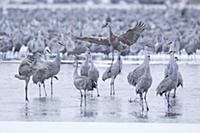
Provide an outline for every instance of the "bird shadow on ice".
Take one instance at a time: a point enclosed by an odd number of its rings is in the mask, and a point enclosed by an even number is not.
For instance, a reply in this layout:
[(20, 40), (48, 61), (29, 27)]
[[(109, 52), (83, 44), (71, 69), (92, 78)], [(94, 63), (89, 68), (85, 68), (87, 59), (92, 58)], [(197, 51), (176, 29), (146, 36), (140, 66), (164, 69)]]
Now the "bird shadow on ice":
[(144, 110), (144, 111), (141, 110), (140, 99), (138, 98), (134, 98), (136, 99), (129, 99), (129, 102), (128, 100), (131, 109), (129, 109), (133, 111), (129, 113), (131, 114), (130, 115), (134, 116), (137, 120), (141, 122), (146, 122), (144, 121), (148, 120), (148, 111)]
[(51, 117), (55, 116), (59, 116), (60, 114), (60, 103), (61, 103), (59, 99), (55, 98), (39, 97), (41, 98), (37, 98), (33, 99), (33, 101), (25, 103), (23, 111), (24, 112), (24, 116), (26, 120), (46, 120), (44, 119), (48, 120)]
[(87, 109), (87, 107), (80, 107), (80, 113), (82, 117), (92, 118), (97, 116), (98, 114), (95, 110), (91, 109)]
[(90, 118), (96, 117), (98, 114), (97, 110), (98, 104), (98, 98), (94, 97), (89, 97), (87, 101), (87, 106), (84, 106), (80, 107), (80, 113), (81, 117), (85, 117)]

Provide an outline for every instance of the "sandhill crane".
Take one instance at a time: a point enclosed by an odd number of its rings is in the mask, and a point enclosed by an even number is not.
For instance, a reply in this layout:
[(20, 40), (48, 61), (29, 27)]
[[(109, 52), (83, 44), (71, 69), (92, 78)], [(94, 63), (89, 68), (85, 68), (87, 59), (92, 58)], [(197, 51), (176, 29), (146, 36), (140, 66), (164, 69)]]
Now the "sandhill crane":
[(11, 51), (9, 52), (11, 52), (13, 48), (13, 45), (10, 38), (9, 39), (9, 35), (4, 35), (6, 36), (1, 36), (0, 39), (0, 52), (2, 52), (2, 59), (7, 59), (7, 52)]
[[(145, 61), (147, 60), (144, 60), (142, 64), (141, 64), (128, 74), (127, 77), (128, 83), (133, 86), (137, 86), (136, 85), (139, 81), (142, 75), (144, 75), (145, 69)], [(151, 47), (148, 45), (143, 46), (145, 47), (145, 52), (144, 50), (145, 54), (146, 56), (147, 51), (146, 51), (148, 47)]]
[(98, 84), (99, 72), (97, 68), (95, 67), (93, 62), (91, 61), (93, 60), (90, 60), (90, 64), (91, 64), (89, 69), (88, 72), (88, 77), (92, 80), (94, 87), (95, 89), (96, 87), (97, 93), (98, 98), (100, 96), (98, 88)]
[(197, 40), (196, 39), (192, 39), (190, 43), (191, 44), (185, 45), (185, 47), (184, 48), (186, 53), (188, 54), (188, 59), (189, 57), (189, 56), (194, 54), (195, 55), (198, 48), (198, 44), (199, 45)]
[(25, 82), (25, 100), (28, 101), (28, 84), (30, 80), (31, 75), (32, 77), (33, 71), (31, 67), (32, 64), (35, 60), (35, 55), (29, 55), (24, 59), (23, 60), (20, 64), (19, 68), (18, 69), (18, 73), (20, 74), (15, 74), (15, 77), (21, 80), (24, 80)]
[(114, 35), (112, 31), (111, 24), (111, 19), (109, 16), (106, 20), (106, 24), (102, 26), (103, 27), (101, 28), (108, 27), (109, 31), (109, 36), (108, 38), (104, 38), (86, 37), (75, 37), (76, 39), (93, 43), (101, 45), (112, 46), (112, 62), (111, 66), (112, 66), (114, 59), (114, 50), (116, 50), (120, 52), (124, 50), (128, 47), (132, 45), (137, 41), (140, 36), (140, 34), (148, 27), (143, 23), (138, 21), (135, 27), (128, 30), (123, 34), (119, 36)]
[(110, 78), (111, 78), (110, 87), (110, 95), (115, 95), (115, 91), (114, 82), (118, 74), (119, 75), (121, 73), (122, 67), (122, 61), (119, 53), (117, 60), (114, 64), (107, 68), (105, 72), (103, 73), (102, 80), (104, 81)]
[(81, 69), (80, 70), (81, 76), (88, 76), (88, 71), (90, 67), (89, 62), (89, 61), (91, 57), (90, 52), (88, 49), (86, 52), (86, 58), (85, 62), (81, 65)]
[(73, 81), (75, 82), (73, 82), (75, 87), (80, 91), (81, 97), (80, 105), (82, 108), (82, 103), (83, 95), (82, 91), (84, 91), (84, 103), (86, 107), (86, 92), (90, 90), (93, 90), (93, 86), (92, 81), (89, 77), (85, 76), (80, 76), (78, 73), (78, 65), (77, 56), (75, 60), (75, 66), (76, 64), (73, 76)]
[(149, 111), (149, 109), (146, 98), (148, 90), (151, 86), (152, 82), (152, 76), (151, 76), (149, 63), (150, 57), (149, 53), (147, 53), (147, 47), (145, 47), (145, 60), (144, 58), (145, 62), (144, 60), (145, 64), (144, 62), (145, 67), (144, 69), (144, 73), (141, 77), (136, 85), (136, 93), (140, 95), (140, 98), (142, 107), (142, 111), (144, 110), (143, 103), (143, 95), (144, 93), (144, 98), (146, 106), (147, 111)]
[(157, 95), (161, 95), (162, 96), (164, 92), (167, 100), (168, 106), (168, 109), (170, 106), (171, 108), (169, 99), (170, 97), (170, 91), (176, 88), (177, 87), (178, 77), (177, 79), (178, 75), (178, 68), (176, 64), (175, 65), (174, 51), (170, 50), (170, 63), (168, 73), (169, 73), (168, 76), (161, 81), (156, 90), (157, 94)]
[[(39, 60), (38, 62), (38, 60), (36, 61), (40, 64), (37, 65), (38, 69), (38, 70), (41, 69), (40, 71), (43, 72), (45, 72), (43, 76), (44, 76), (43, 80), (48, 79), (50, 78), (51, 80), (51, 96), (53, 96), (53, 78), (54, 78), (58, 79), (56, 75), (58, 74), (60, 70), (61, 60), (60, 56), (60, 52), (57, 48), (56, 58), (52, 61), (43, 61)], [(59, 42), (57, 43), (63, 46), (63, 44)], [(43, 82), (41, 79), (41, 83)], [(39, 59), (38, 57), (37, 59)]]
[[(41, 84), (43, 84), (43, 87), (45, 92), (45, 96), (47, 96), (46, 90), (45, 87), (45, 81), (47, 77), (48, 71), (48, 70), (45, 64), (46, 64), (47, 61), (42, 59), (41, 58), (38, 52), (38, 55), (35, 61), (32, 63), (31, 68), (32, 68), (34, 72), (33, 73), (32, 79), (33, 83), (38, 84), (39, 84), (39, 96), (41, 96)], [(49, 52), (48, 50), (47, 52)]]
[[(183, 88), (183, 80), (182, 75), (178, 70), (177, 74), (177, 87), (175, 88), (174, 89), (174, 93), (173, 98), (177, 97), (176, 96), (176, 88), (179, 87), (181, 85)], [(170, 60), (165, 70), (164, 76), (165, 78), (169, 76), (171, 74), (172, 74), (173, 69), (172, 71), (172, 67), (169, 66), (173, 64), (172, 63), (171, 60)], [(178, 69), (178, 66), (177, 61), (180, 60), (176, 57), (174, 57), (175, 63), (174, 61), (174, 66)]]

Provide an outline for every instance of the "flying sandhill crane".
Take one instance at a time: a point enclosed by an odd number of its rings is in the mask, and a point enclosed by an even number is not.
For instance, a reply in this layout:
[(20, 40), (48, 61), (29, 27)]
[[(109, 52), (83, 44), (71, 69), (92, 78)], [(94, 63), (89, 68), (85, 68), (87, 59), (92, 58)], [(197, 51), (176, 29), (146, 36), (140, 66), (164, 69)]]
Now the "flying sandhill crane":
[(111, 19), (109, 16), (106, 20), (106, 24), (101, 28), (108, 27), (109, 31), (109, 36), (108, 38), (104, 38), (86, 37), (75, 37), (76, 39), (84, 41), (101, 45), (112, 46), (112, 63), (113, 65), (114, 57), (114, 50), (116, 50), (120, 52), (124, 50), (128, 47), (132, 45), (137, 41), (140, 36), (140, 34), (148, 27), (143, 23), (138, 21), (135, 27), (128, 30), (123, 34), (119, 36), (114, 35), (112, 31), (111, 24)]
[(107, 68), (105, 72), (103, 73), (102, 80), (104, 81), (110, 78), (111, 78), (110, 87), (110, 95), (115, 95), (115, 91), (114, 82), (118, 74), (119, 75), (121, 73), (122, 67), (122, 61), (119, 53), (117, 60), (114, 64)]
[(178, 75), (178, 68), (176, 64), (175, 64), (176, 62), (174, 57), (174, 53), (175, 51), (171, 49), (170, 52), (170, 63), (168, 72), (169, 72), (168, 76), (161, 81), (156, 90), (157, 94), (157, 95), (161, 95), (162, 96), (165, 92), (166, 100), (167, 98), (168, 108), (171, 107), (170, 104), (169, 97), (170, 99), (170, 91), (176, 88), (177, 87), (178, 77), (177, 79)]
[(145, 59), (144, 63), (145, 67), (144, 69), (144, 73), (140, 78), (137, 84), (136, 85), (136, 93), (140, 95), (140, 98), (142, 107), (142, 111), (144, 110), (143, 103), (143, 93), (144, 95), (144, 99), (146, 106), (147, 111), (149, 111), (149, 109), (146, 98), (148, 90), (151, 86), (152, 82), (152, 76), (151, 76), (149, 63), (150, 57), (149, 53), (147, 51), (147, 47), (145, 47), (145, 57), (144, 61)]
[(31, 67), (32, 64), (35, 60), (35, 55), (29, 55), (24, 59), (23, 60), (20, 64), (18, 69), (18, 73), (20, 74), (15, 74), (15, 77), (21, 80), (24, 80), (25, 82), (25, 100), (28, 101), (28, 84), (30, 80), (31, 75), (32, 77), (33, 71)]
[(79, 90), (81, 95), (81, 99), (80, 106), (82, 106), (83, 92), (81, 91), (84, 91), (84, 103), (86, 107), (86, 92), (92, 90), (93, 90), (93, 85), (92, 81), (89, 77), (85, 76), (80, 76), (78, 73), (78, 63), (77, 58), (76, 56), (75, 63), (76, 67), (75, 68), (73, 76), (73, 82), (75, 87)]
[(97, 92), (97, 96), (99, 97), (100, 96), (98, 88), (98, 84), (99, 72), (97, 68), (95, 67), (93, 62), (92, 61), (91, 59), (90, 61), (90, 67), (88, 71), (88, 77), (92, 80), (93, 84), (93, 87), (96, 88)]

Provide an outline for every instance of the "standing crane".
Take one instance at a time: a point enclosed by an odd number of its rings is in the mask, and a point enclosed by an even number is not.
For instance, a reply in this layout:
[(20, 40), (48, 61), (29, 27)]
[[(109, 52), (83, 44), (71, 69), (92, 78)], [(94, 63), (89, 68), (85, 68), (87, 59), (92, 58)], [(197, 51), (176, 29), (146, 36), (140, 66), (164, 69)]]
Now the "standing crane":
[(103, 73), (102, 80), (104, 81), (110, 78), (111, 78), (110, 87), (110, 95), (115, 95), (115, 91), (114, 82), (118, 74), (119, 75), (121, 73), (122, 67), (122, 61), (119, 53), (117, 60), (114, 64), (107, 68), (105, 72)]
[(145, 45), (145, 60), (144, 58), (145, 62), (144, 60), (145, 64), (144, 73), (139, 79), (138, 83), (136, 85), (136, 93), (140, 95), (140, 98), (142, 107), (142, 111), (144, 111), (143, 100), (143, 95), (144, 93), (144, 98), (146, 106), (147, 111), (149, 111), (149, 107), (148, 106), (146, 97), (147, 95), (148, 90), (151, 86), (152, 82), (152, 77), (150, 72), (150, 68), (149, 64), (150, 56), (147, 50), (147, 48)]
[(170, 60), (168, 72), (168, 76), (163, 79), (158, 86), (156, 90), (156, 94), (159, 95), (161, 95), (161, 97), (164, 93), (167, 100), (168, 106), (168, 110), (171, 107), (170, 102), (170, 94), (171, 90), (175, 89), (177, 87), (178, 77), (178, 68), (176, 64), (175, 57), (174, 59), (174, 54), (175, 52), (173, 48), (175, 46), (171, 45), (170, 48)]
[[(92, 81), (89, 77), (85, 76), (80, 76), (78, 73), (78, 65), (77, 56), (75, 60), (75, 66), (76, 64), (73, 76), (73, 82), (75, 87), (80, 91), (81, 97), (80, 105), (82, 108), (82, 104), (83, 96), (84, 96), (84, 104), (86, 107), (86, 92), (92, 90), (93, 90), (93, 85)], [(83, 94), (82, 90), (83, 92), (84, 90), (84, 95)]]
[(15, 77), (21, 80), (24, 80), (25, 82), (25, 100), (28, 101), (28, 85), (30, 80), (30, 76), (31, 77), (33, 73), (33, 69), (31, 67), (32, 63), (34, 62), (36, 58), (35, 59), (35, 54), (33, 55), (29, 55), (23, 59), (19, 66), (18, 70), (18, 74), (15, 74)]

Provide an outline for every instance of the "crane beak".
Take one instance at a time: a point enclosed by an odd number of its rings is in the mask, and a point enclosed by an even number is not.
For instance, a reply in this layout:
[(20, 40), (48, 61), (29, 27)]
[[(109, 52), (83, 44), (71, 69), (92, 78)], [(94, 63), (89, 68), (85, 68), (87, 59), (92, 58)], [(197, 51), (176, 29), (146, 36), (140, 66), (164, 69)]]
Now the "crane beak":
[(150, 60), (150, 55), (148, 55), (148, 59)]
[(172, 43), (173, 42), (169, 42), (168, 44), (167, 42), (167, 45), (171, 45)]
[(46, 47), (46, 52), (50, 54), (52, 53), (50, 49), (48, 48), (50, 47)]
[(175, 57), (176, 62), (177, 61), (179, 61), (181, 60), (177, 57)]
[(60, 42), (57, 43), (63, 46), (65, 45)]
[(104, 28), (108, 26), (108, 25), (107, 21), (106, 24), (101, 27)]

